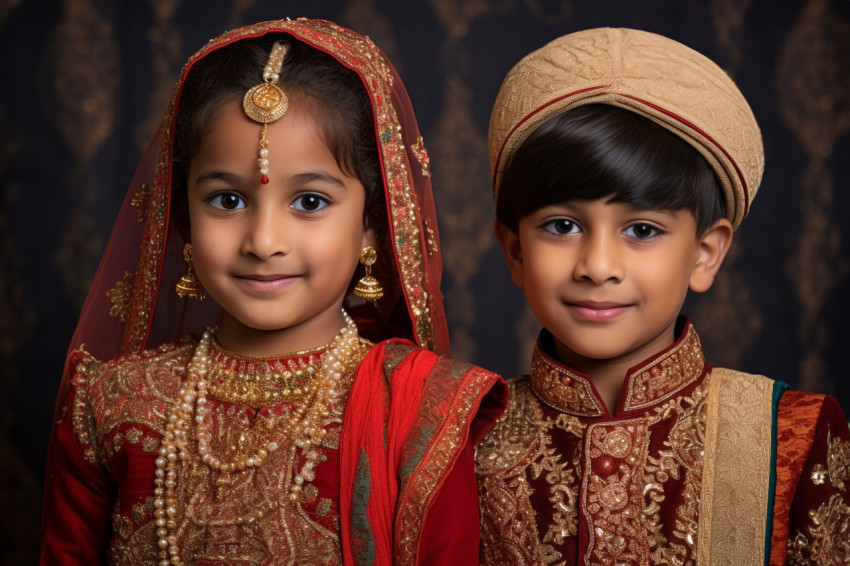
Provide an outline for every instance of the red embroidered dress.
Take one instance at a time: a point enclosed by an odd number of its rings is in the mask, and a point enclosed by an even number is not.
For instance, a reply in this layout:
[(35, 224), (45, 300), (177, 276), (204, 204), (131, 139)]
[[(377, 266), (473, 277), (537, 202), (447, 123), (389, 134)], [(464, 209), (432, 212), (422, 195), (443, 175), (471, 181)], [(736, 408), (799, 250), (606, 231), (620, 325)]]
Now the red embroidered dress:
[[(183, 564), (477, 564), (479, 527), (472, 447), (485, 434), (506, 403), (504, 382), (485, 370), (446, 359), (448, 339), (440, 292), (441, 261), (427, 155), (404, 87), (384, 54), (367, 38), (329, 22), (309, 20), (261, 23), (229, 32), (211, 41), (185, 64), (158, 136), (137, 170), (86, 301), (71, 346), (59, 394), (55, 424), (49, 449), (42, 529), (42, 564), (149, 564), (167, 562), (170, 548), (179, 547)], [(357, 74), (371, 102), (387, 212), (387, 241), (380, 244), (384, 299), (349, 309), (361, 336), (343, 372), (340, 401), (319, 415), (324, 436), (314, 443), (314, 474), (305, 468), (310, 448), (292, 450), (297, 423), (298, 393), (281, 402), (274, 398), (275, 387), (298, 388), (313, 378), (299, 370), (321, 351), (257, 360), (213, 349), (206, 431), (191, 417), (174, 460), (177, 482), (164, 481), (176, 504), (166, 501), (168, 538), (163, 541), (154, 524), (159, 451), (172, 414), (199, 410), (179, 394), (192, 374), (190, 361), (199, 344), (196, 335), (219, 319), (218, 305), (180, 300), (172, 290), (185, 269), (182, 238), (171, 213), (174, 132), (184, 82), (196, 62), (229, 44), (270, 34), (315, 47)], [(206, 464), (197, 440), (209, 434), (209, 452), (225, 461), (269, 447), (262, 466), (227, 472)], [(215, 380), (215, 368), (228, 370), (227, 379)], [(299, 499), (292, 501), (293, 484), (301, 486)]]
[(530, 374), (510, 381), (510, 407), (475, 452), (482, 517), (482, 563), (491, 565), (530, 564), (587, 565), (716, 564), (722, 556), (734, 556), (730, 564), (847, 564), (850, 556), (850, 431), (835, 398), (787, 390), (766, 378), (711, 368), (705, 361), (696, 331), (684, 320), (678, 339), (671, 347), (628, 372), (614, 416), (610, 414), (589, 379), (552, 359), (552, 336), (544, 331), (534, 352)]

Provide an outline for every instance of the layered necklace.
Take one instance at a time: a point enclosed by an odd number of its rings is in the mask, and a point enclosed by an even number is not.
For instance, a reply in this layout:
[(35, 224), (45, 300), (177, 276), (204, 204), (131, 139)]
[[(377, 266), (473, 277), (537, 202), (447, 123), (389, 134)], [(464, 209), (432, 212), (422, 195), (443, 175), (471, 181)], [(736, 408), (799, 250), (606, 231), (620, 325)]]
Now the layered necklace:
[[(216, 486), (229, 485), (232, 474), (262, 466), (271, 453), (279, 449), (279, 441), (290, 439), (293, 460), (299, 451), (304, 463), (300, 471), (290, 479), (288, 501), (298, 503), (304, 486), (315, 478), (315, 468), (322, 456), (320, 448), (326, 432), (325, 425), (333, 415), (339, 412), (352, 373), (371, 345), (358, 336), (356, 324), (343, 309), (345, 325), (327, 348), (295, 353), (296, 356), (309, 356), (308, 360), (270, 371), (261, 358), (249, 368), (264, 367), (265, 371), (238, 372), (210, 362), (221, 357), (221, 348), (214, 344), (214, 329), (207, 329), (203, 334), (188, 367), (187, 377), (167, 418), (166, 429), (156, 462), (154, 501), (154, 511), (160, 566), (183, 564), (177, 540), (177, 500), (178, 460), (187, 462), (195, 458), (189, 449), (192, 435), (197, 445), (197, 456), (202, 463), (219, 472)], [(210, 412), (207, 400), (208, 394), (233, 402), (260, 406), (291, 401), (291, 410), (279, 419), (264, 420), (253, 435), (241, 434), (244, 441), (231, 457), (215, 454), (211, 447)], [(251, 517), (239, 517), (238, 523), (252, 523), (280, 505), (279, 501), (269, 507), (257, 510)]]

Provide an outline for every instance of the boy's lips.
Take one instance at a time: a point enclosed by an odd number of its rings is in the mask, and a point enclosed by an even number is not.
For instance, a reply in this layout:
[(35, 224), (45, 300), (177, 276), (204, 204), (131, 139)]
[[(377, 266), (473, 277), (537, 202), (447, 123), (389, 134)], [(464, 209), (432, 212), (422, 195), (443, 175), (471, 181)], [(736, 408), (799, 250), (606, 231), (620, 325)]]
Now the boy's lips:
[(567, 301), (566, 304), (575, 315), (584, 320), (592, 322), (600, 322), (609, 321), (619, 316), (627, 311), (633, 305), (613, 302), (591, 301)]

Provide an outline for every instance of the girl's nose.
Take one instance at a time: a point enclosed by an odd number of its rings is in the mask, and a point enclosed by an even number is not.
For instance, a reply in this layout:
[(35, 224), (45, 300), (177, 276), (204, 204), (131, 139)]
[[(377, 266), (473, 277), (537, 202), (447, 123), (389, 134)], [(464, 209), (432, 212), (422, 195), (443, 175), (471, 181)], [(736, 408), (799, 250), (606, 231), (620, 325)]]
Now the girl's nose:
[(286, 224), (284, 215), (277, 214), (269, 208), (258, 209), (246, 226), (242, 249), (243, 253), (253, 255), (262, 260), (267, 260), (276, 255), (286, 255), (289, 251), (289, 243), (286, 234)]

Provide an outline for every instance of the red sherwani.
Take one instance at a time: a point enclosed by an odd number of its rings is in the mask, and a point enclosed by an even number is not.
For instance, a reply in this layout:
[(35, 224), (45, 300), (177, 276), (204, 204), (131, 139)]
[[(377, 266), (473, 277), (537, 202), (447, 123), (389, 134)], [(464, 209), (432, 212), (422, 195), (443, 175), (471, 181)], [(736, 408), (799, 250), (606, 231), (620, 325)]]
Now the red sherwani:
[[(511, 399), (506, 413), (476, 451), (482, 519), (482, 563), (495, 565), (715, 564), (721, 556), (731, 556), (734, 564), (760, 563), (766, 553), (770, 564), (850, 564), (850, 431), (835, 398), (789, 390), (765, 378), (710, 368), (704, 360), (697, 332), (686, 323), (675, 345), (628, 371), (615, 414), (611, 416), (589, 378), (552, 359), (552, 336), (544, 331), (534, 352), (530, 375), (511, 380)], [(767, 400), (765, 412), (750, 409), (757, 388)], [(757, 470), (760, 461), (768, 473), (735, 473), (736, 466)]]

